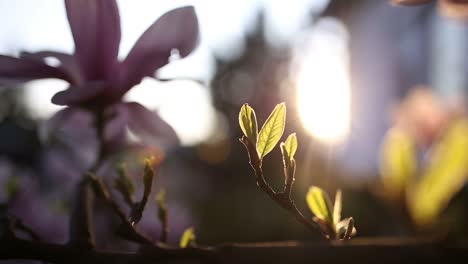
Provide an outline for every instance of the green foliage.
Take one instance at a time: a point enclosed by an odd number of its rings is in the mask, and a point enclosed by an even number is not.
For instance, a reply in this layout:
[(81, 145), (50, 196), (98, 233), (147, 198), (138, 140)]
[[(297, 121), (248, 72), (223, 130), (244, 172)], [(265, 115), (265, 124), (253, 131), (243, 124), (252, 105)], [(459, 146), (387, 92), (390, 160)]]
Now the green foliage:
[(354, 227), (354, 221), (350, 218), (341, 221), (341, 191), (337, 192), (334, 205), (332, 208), (330, 200), (325, 192), (318, 187), (313, 186), (309, 189), (306, 199), (309, 207), (315, 216), (313, 220), (316, 224), (311, 224), (302, 214), (297, 208), (291, 198), (291, 192), (295, 177), (296, 162), (294, 157), (298, 147), (298, 142), (296, 133), (290, 134), (285, 141), (280, 144), (283, 162), (283, 167), (285, 179), (283, 191), (279, 192), (273, 190), (263, 176), (262, 161), (265, 156), (274, 149), (284, 133), (286, 116), (286, 107), (285, 103), (279, 103), (273, 110), (263, 125), (256, 138), (256, 122), (254, 109), (245, 104), (242, 107), (239, 114), (239, 124), (244, 134), (240, 140), (246, 148), (251, 166), (254, 171), (256, 177), (257, 185), (282, 207), (286, 209), (298, 219), (302, 219), (301, 223), (307, 223), (306, 226), (311, 227), (318, 227), (324, 236), (330, 239), (348, 239), (357, 232)]
[(257, 150), (261, 160), (268, 154), (268, 153), (272, 151), (282, 136), (284, 131), (286, 115), (286, 107), (285, 103), (280, 103), (273, 110), (268, 118), (263, 125), (259, 133), (257, 145)]
[(411, 182), (416, 175), (417, 167), (417, 163), (416, 152), (413, 140), (409, 134), (401, 130), (402, 129), (393, 128), (386, 135), (382, 148), (380, 167), (384, 188), (386, 189), (388, 195), (395, 199), (403, 195), (406, 190), (407, 185)]
[(195, 241), (195, 235), (193, 227), (190, 227), (184, 231), (181, 237), (179, 245), (182, 248), (186, 248), (192, 245)]
[(433, 151), (430, 162), (420, 181), (410, 187), (409, 198), (409, 206), (413, 219), (419, 224), (423, 226), (431, 224), (434, 220), (448, 204), (452, 197), (461, 190), (467, 181), (468, 171), (468, 121), (464, 120), (458, 120), (449, 126), (445, 134), (440, 142)]
[(398, 200), (406, 201), (409, 212), (414, 222), (421, 227), (431, 226), (453, 197), (466, 184), (468, 173), (468, 120), (461, 118), (452, 121), (441, 136), (439, 140), (430, 153), (428, 165), (421, 169), (422, 175), (418, 177), (416, 168), (418, 167), (414, 145), (414, 140), (410, 135), (394, 129), (388, 133), (383, 146), (381, 173), (383, 177), (384, 187), (388, 194), (396, 196)]
[(284, 143), (285, 148), (284, 146), (286, 152), (289, 159), (293, 159), (295, 154), (297, 150), (298, 144), (296, 133), (293, 133), (289, 135)]
[(310, 209), (315, 216), (317, 222), (322, 229), (322, 232), (327, 234), (329, 237), (339, 239), (345, 240), (349, 239), (357, 233), (356, 229), (354, 226), (354, 221), (352, 217), (341, 220), (342, 200), (342, 194), (341, 189), (337, 191), (335, 198), (334, 206), (332, 207), (328, 195), (320, 188), (315, 186), (311, 186), (306, 196), (307, 203)]
[(241, 108), (240, 112), (239, 113), (239, 123), (242, 130), (244, 134), (253, 145), (255, 145), (257, 141), (258, 133), (257, 121), (256, 117), (255, 112), (252, 107), (251, 108), (248, 104), (244, 104)]
[(330, 200), (327, 194), (320, 188), (315, 186), (311, 186), (308, 192), (306, 197), (307, 203), (310, 209), (315, 216), (320, 219), (330, 224), (333, 224), (332, 209)]

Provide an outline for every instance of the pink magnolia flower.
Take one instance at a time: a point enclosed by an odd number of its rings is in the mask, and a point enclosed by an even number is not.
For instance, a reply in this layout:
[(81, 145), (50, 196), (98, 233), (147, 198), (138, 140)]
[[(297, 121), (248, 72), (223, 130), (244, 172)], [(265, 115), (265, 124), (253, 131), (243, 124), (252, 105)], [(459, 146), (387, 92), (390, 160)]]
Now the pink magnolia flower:
[[(56, 114), (49, 123), (55, 126), (65, 120), (79, 109), (93, 110), (98, 109), (106, 111), (107, 115), (112, 117), (106, 130), (106, 134), (120, 134), (127, 127), (134, 133), (143, 137), (163, 138), (167, 141), (178, 141), (172, 128), (157, 115), (136, 102), (128, 103), (122, 102), (122, 96), (146, 76), (153, 76), (156, 70), (167, 64), (172, 50), (177, 49), (181, 58), (191, 53), (198, 43), (198, 22), (193, 7), (182, 7), (169, 11), (152, 24), (139, 38), (125, 59), (121, 61), (117, 58), (121, 35), (118, 7), (115, 0), (65, 0), (66, 10), (75, 45), (74, 55), (51, 51), (45, 51), (34, 53), (22, 53), (19, 58), (0, 55), (0, 79), (25, 81), (46, 78), (57, 78), (69, 82), (69, 88), (54, 95), (52, 99), (53, 104), (70, 106)], [(56, 66), (48, 65), (45, 60), (49, 58), (55, 58), (60, 63)]]

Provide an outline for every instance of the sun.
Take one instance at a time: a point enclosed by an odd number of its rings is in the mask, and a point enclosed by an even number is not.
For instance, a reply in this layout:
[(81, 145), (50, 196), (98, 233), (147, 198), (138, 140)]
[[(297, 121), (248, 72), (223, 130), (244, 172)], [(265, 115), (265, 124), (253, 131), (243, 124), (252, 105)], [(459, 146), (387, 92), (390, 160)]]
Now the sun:
[(296, 77), (296, 83), (297, 105), (300, 119), (304, 127), (313, 137), (322, 142), (329, 144), (334, 144), (339, 143), (346, 139), (349, 133), (351, 118), (350, 110), (351, 106), (350, 81), (348, 67), (348, 57), (346, 44), (344, 44), (345, 40), (336, 36), (332, 36), (330, 32), (323, 32), (319, 31), (314, 33), (313, 37), (308, 44), (307, 48), (301, 55), (298, 69)]

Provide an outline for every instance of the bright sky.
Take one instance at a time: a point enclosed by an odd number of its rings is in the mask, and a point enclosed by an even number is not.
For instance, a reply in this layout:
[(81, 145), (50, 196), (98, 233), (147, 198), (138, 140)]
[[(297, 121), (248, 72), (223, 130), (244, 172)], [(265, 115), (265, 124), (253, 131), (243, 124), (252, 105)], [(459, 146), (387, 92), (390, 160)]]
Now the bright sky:
[[(119, 0), (119, 5), (122, 22), (122, 38), (119, 56), (124, 57), (142, 32), (162, 14), (173, 7), (194, 3), (199, 18), (201, 31), (201, 43), (196, 52), (186, 59), (177, 62), (162, 70), (165, 76), (176, 76), (193, 77), (209, 81), (215, 71), (212, 53), (231, 59), (243, 51), (243, 37), (250, 30), (257, 11), (265, 6), (267, 23), (266, 31), (268, 40), (277, 45), (289, 44), (291, 38), (307, 21), (310, 12), (324, 7), (328, 0), (291, 0), (287, 1), (277, 0), (248, 0), (226, 1), (205, 0), (193, 1), (161, 1), (151, 0), (129, 1)], [(67, 52), (73, 52), (73, 44), (64, 9), (63, 1), (59, 0), (38, 1), (34, 0), (0, 0), (0, 54), (16, 54), (21, 51), (55, 50)], [(158, 82), (148, 79), (128, 93), (128, 99), (141, 102), (151, 109), (158, 110), (163, 118), (174, 127), (184, 144), (189, 145), (198, 143), (209, 137), (218, 125), (215, 111), (210, 102), (209, 90), (196, 84), (184, 82), (171, 84)], [(64, 82), (52, 80), (30, 82), (25, 99), (32, 112), (39, 118), (46, 118), (59, 108), (50, 103), (50, 99), (55, 92), (67, 88)], [(196, 98), (196, 100), (180, 100), (181, 91), (188, 98)]]

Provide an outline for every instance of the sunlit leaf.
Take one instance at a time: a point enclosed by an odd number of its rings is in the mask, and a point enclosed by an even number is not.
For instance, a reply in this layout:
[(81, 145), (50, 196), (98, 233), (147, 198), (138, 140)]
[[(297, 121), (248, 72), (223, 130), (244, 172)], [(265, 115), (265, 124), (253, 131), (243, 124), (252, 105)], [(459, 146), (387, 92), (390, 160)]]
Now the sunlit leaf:
[(294, 158), (290, 157), (287, 150), (286, 151), (286, 146), (284, 142), (280, 143), (281, 154), (282, 152), (285, 179), (285, 183), (286, 191), (290, 191), (290, 189), (295, 180), (295, 171), (296, 167)]
[(257, 150), (261, 159), (271, 152), (278, 142), (283, 134), (285, 125), (286, 113), (286, 107), (285, 103), (279, 103), (274, 109), (262, 127), (259, 133), (257, 146)]
[(333, 221), (335, 225), (340, 221), (341, 221), (342, 202), (342, 194), (341, 190), (337, 190), (335, 197), (334, 205), (333, 210)]
[(327, 194), (320, 188), (315, 186), (311, 186), (308, 192), (306, 197), (307, 203), (310, 209), (314, 215), (318, 218), (323, 220), (332, 225), (333, 225), (332, 213), (330, 200)]
[(430, 158), (429, 165), (419, 182), (410, 190), (408, 202), (411, 214), (414, 220), (418, 225), (423, 226), (430, 225), (448, 204), (451, 199), (465, 184), (467, 180), (468, 168), (468, 120), (463, 119), (459, 119), (454, 121), (449, 125), (441, 139), (440, 143), (434, 149)]
[(382, 153), (380, 167), (384, 188), (390, 195), (396, 198), (404, 194), (406, 186), (416, 174), (417, 166), (417, 161), (415, 147), (412, 138), (405, 132), (398, 128), (394, 128), (389, 131), (385, 137), (382, 147)]
[(285, 145), (285, 150), (287, 151), (289, 159), (293, 159), (297, 149), (298, 145), (298, 143), (296, 133), (293, 133), (289, 135), (284, 143)]
[(247, 104), (244, 104), (241, 108), (240, 112), (239, 113), (239, 124), (244, 134), (254, 146), (255, 144), (256, 146), (258, 134), (258, 130), (256, 117), (254, 109)]
[(191, 245), (195, 240), (195, 235), (193, 227), (190, 227), (184, 231), (181, 237), (180, 242), (179, 244), (181, 248), (185, 248)]

